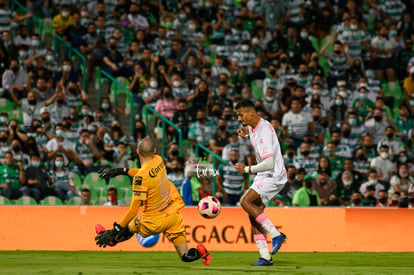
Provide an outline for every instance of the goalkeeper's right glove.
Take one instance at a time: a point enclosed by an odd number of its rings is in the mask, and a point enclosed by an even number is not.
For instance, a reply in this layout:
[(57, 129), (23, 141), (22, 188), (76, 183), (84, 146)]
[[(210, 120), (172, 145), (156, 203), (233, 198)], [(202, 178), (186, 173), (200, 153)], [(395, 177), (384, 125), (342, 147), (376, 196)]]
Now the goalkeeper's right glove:
[(129, 169), (125, 168), (104, 168), (98, 170), (99, 176), (99, 177), (103, 179), (108, 180), (119, 175), (128, 175), (128, 173)]

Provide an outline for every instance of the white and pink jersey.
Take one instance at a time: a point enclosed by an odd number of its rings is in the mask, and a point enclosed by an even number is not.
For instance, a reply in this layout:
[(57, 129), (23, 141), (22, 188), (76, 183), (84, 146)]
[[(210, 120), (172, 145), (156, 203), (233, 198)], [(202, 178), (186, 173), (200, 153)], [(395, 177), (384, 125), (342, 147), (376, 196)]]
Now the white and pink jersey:
[(253, 146), (255, 153), (257, 163), (260, 163), (264, 160), (269, 157), (274, 157), (274, 166), (273, 170), (260, 172), (257, 174), (260, 175), (276, 178), (278, 183), (283, 184), (287, 181), (287, 175), (283, 157), (281, 151), (279, 142), (277, 136), (273, 127), (267, 120), (261, 119), (253, 130), (249, 125), (249, 133), (250, 141)]

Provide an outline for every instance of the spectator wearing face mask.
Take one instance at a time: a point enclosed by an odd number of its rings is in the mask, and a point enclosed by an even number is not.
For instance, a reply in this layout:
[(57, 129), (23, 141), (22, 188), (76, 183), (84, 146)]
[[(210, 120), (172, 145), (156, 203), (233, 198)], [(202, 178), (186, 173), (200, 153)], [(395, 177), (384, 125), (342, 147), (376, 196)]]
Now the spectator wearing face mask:
[(230, 152), (230, 163), (225, 163), (220, 165), (219, 170), (219, 174), (217, 177), (217, 189), (223, 194), (223, 198), (226, 205), (237, 206), (243, 193), (248, 188), (249, 184), (249, 178), (248, 174), (240, 174), (236, 169), (234, 165), (239, 162), (239, 153), (237, 149), (233, 148)]
[(54, 96), (54, 102), (48, 106), (48, 110), (50, 114), (51, 122), (55, 125), (59, 123), (62, 123), (64, 117), (69, 117), (70, 115), (70, 109), (65, 103), (65, 97), (63, 92), (61, 91), (57, 91)]
[(198, 143), (199, 143), (207, 147), (209, 147), (209, 143), (213, 135), (216, 130), (216, 126), (212, 121), (208, 120), (207, 120), (205, 111), (201, 110), (198, 110), (196, 116), (197, 121), (194, 122), (190, 125), (188, 137), (190, 141), (194, 146)]
[(231, 69), (234, 73), (234, 71), (239, 71), (240, 66), (241, 67), (246, 67), (247, 69), (247, 74), (249, 74), (253, 73), (253, 66), (254, 62), (256, 59), (256, 54), (251, 50), (250, 45), (250, 41), (248, 40), (243, 40), (239, 48), (235, 50), (231, 57)]
[(288, 166), (286, 166), (287, 168), (287, 181), (285, 185), (279, 194), (281, 199), (286, 202), (289, 206), (290, 205), (296, 191), (302, 187), (302, 181), (298, 180), (297, 177), (297, 169), (292, 165)]
[(408, 208), (409, 208), (413, 209), (414, 207), (414, 191), (412, 191), (408, 193), (408, 203), (409, 201)]
[(60, 8), (60, 13), (53, 18), (52, 26), (53, 26), (55, 32), (60, 35), (63, 35), (66, 30), (69, 26), (73, 25), (73, 17), (70, 13), (70, 7), (66, 5), (62, 5), (61, 10)]
[(177, 143), (172, 143), (169, 148), (166, 156), (164, 160), (165, 163), (167, 168), (167, 172), (170, 173), (172, 170), (172, 163), (174, 160), (178, 160), (180, 164), (185, 162), (185, 160), (184, 158), (179, 156), (179, 148)]
[(35, 155), (31, 155), (31, 165), (27, 168), (26, 173), (27, 185), (30, 189), (30, 193), (33, 198), (39, 203), (42, 199), (48, 196), (58, 196), (58, 194), (56, 193), (52, 179), (48, 174), (45, 167), (41, 162), (40, 156)]
[(400, 164), (397, 170), (397, 174), (394, 174), (391, 178), (390, 182), (391, 186), (389, 189), (389, 196), (391, 196), (394, 192), (398, 192), (403, 195), (406, 195), (409, 191), (409, 187), (414, 184), (414, 179), (413, 177), (409, 175), (409, 172), (407, 164)]
[(388, 145), (382, 145), (379, 150), (379, 156), (378, 156), (371, 160), (371, 169), (373, 169), (377, 172), (379, 176), (378, 180), (389, 182), (390, 179), (392, 175), (395, 171), (395, 167), (393, 163), (390, 159), (389, 149)]
[(237, 134), (237, 132), (232, 132), (230, 135), (229, 140), (228, 138), (229, 143), (223, 147), (223, 150), (221, 155), (224, 161), (230, 161), (230, 155), (232, 150), (235, 149), (238, 151), (238, 162), (251, 164), (252, 162), (252, 157), (249, 150), (248, 146), (244, 143), (242, 143)]
[(210, 142), (210, 147), (212, 151), (219, 155), (221, 155), (224, 148), (229, 142), (230, 134), (226, 129), (226, 123), (225, 119), (219, 119), (217, 123), (217, 130), (214, 134), (211, 141)]
[(388, 116), (384, 116), (383, 111), (379, 109), (375, 109), (373, 112), (373, 116), (367, 120), (365, 121), (364, 125), (367, 130), (367, 133), (373, 137), (373, 142), (374, 144), (378, 144), (381, 140), (385, 138), (385, 130), (388, 125), (390, 125)]
[(294, 161), (293, 163), (296, 168), (296, 169), (303, 168), (305, 169), (307, 174), (311, 175), (313, 171), (314, 171), (318, 164), (318, 160), (314, 158), (310, 157), (310, 145), (307, 143), (302, 143), (299, 148), (300, 148), (300, 154), (294, 157)]
[[(378, 197), (378, 202), (376, 206), (377, 207), (385, 208), (383, 207), (389, 207), (388, 196), (386, 191), (385, 190), (381, 190), (380, 192), (379, 190)], [(398, 203), (398, 200), (397, 201)]]
[(69, 82), (73, 82), (77, 84), (78, 85), (80, 85), (80, 82), (78, 74), (73, 68), (72, 63), (72, 61), (68, 59), (64, 59), (62, 63), (61, 70), (56, 73), (54, 77), (54, 83), (58, 83), (61, 87), (67, 87), (67, 86)]
[(80, 133), (80, 137), (78, 142), (73, 146), (73, 151), (75, 155), (74, 160), (81, 174), (84, 175), (88, 174), (90, 172), (98, 170), (92, 164), (101, 157), (101, 153), (99, 151), (96, 147), (92, 139), (91, 138), (90, 133), (87, 129), (83, 129)]
[(19, 64), (19, 60), (11, 60), (10, 64), (9, 69), (5, 70), (2, 76), (2, 86), (5, 91), (4, 97), (10, 100), (13, 100), (12, 93), (15, 95), (17, 99), (23, 99), (26, 95), (26, 90), (27, 74), (25, 70)]
[(394, 133), (394, 128), (391, 126), (387, 126), (385, 130), (385, 133), (386, 137), (379, 141), (377, 145), (377, 150), (379, 151), (381, 146), (386, 144), (389, 148), (389, 152), (390, 158), (392, 160), (397, 157), (400, 152), (405, 151), (405, 146), (401, 141), (394, 139), (395, 134)]
[(12, 200), (17, 199), (23, 195), (28, 196), (30, 191), (28, 187), (25, 185), (26, 179), (25, 173), (22, 162), (15, 163), (12, 152), (6, 152), (2, 161), (3, 165), (0, 165), (0, 183), (1, 195), (7, 198)]
[(54, 134), (54, 138), (50, 139), (46, 145), (47, 159), (50, 160), (55, 158), (57, 154), (59, 154), (63, 155), (65, 165), (69, 165), (69, 161), (73, 161), (75, 159), (75, 155), (73, 151), (73, 144), (64, 138), (64, 129), (62, 124), (58, 124), (53, 128), (55, 129)]
[(175, 160), (173, 160), (171, 164), (171, 172), (167, 174), (169, 180), (176, 186), (177, 190), (181, 190), (183, 183), (185, 179), (183, 167), (182, 163), (177, 159)]
[(107, 201), (102, 205), (107, 206), (121, 206), (125, 205), (125, 202), (119, 199), (117, 189), (113, 186), (112, 186), (108, 188), (107, 193)]
[(340, 176), (340, 180), (338, 182), (337, 189), (336, 187), (335, 193), (340, 199), (343, 205), (351, 205), (352, 203), (352, 197), (355, 192), (358, 192), (359, 188), (359, 183), (354, 181), (352, 172), (348, 171), (344, 171)]
[(305, 207), (316, 206), (320, 206), (321, 202), (318, 193), (313, 187), (313, 182), (311, 178), (312, 177), (306, 176), (304, 181), (303, 182), (303, 186), (296, 191), (293, 197), (292, 202), (292, 206)]
[(64, 159), (62, 155), (57, 155), (52, 163), (51, 175), (55, 188), (55, 190), (59, 197), (64, 201), (68, 200), (77, 195), (77, 190), (73, 180), (73, 173), (69, 172), (69, 168), (66, 166), (64, 166)]
[(108, 129), (111, 127), (112, 123), (115, 119), (115, 118), (125, 114), (125, 112), (123, 108), (113, 105), (108, 97), (103, 97), (101, 100), (100, 104), (100, 108), (103, 112), (104, 121), (103, 119), (104, 126)]

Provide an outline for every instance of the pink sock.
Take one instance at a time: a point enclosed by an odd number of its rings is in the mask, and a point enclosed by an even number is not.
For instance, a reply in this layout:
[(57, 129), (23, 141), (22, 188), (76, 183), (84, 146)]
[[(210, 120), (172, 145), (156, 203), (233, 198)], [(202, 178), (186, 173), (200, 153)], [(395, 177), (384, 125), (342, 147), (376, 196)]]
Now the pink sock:
[(263, 213), (256, 217), (256, 221), (262, 225), (263, 229), (265, 229), (271, 236), (273, 238), (278, 236), (281, 235), (280, 233), (271, 222), (267, 217), (265, 213)]

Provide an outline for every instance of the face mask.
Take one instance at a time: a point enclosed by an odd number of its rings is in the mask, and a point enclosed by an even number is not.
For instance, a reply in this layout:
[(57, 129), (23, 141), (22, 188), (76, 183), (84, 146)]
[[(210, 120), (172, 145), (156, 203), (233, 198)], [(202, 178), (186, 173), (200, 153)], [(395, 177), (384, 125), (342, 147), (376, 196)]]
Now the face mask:
[(319, 121), (320, 117), (315, 115), (316, 116), (314, 116), (311, 118), (315, 121)]
[(336, 105), (342, 105), (342, 100), (340, 99), (336, 99), (335, 102)]
[(276, 70), (269, 70), (269, 74), (273, 76), (276, 75)]
[(285, 57), (281, 58), (280, 62), (281, 60), (281, 63), (287, 63), (288, 61), (289, 60)]
[(348, 138), (349, 138), (350, 134), (351, 134), (351, 130), (349, 129), (344, 129), (342, 132), (343, 137)]
[(60, 14), (63, 15), (61, 16), (65, 18), (69, 16), (69, 12), (68, 11), (64, 11)]
[(26, 51), (20, 51), (19, 53), (19, 57), (22, 58), (27, 58), (28, 55)]
[(410, 203), (414, 203), (414, 198), (410, 198), (409, 201)]
[(369, 182), (370, 185), (374, 185), (377, 184), (377, 179), (370, 179)]
[(339, 50), (337, 50), (333, 52), (337, 55), (340, 55), (341, 53), (341, 51)]
[(241, 44), (241, 49), (243, 52), (247, 52), (249, 50), (249, 46), (245, 44), (243, 44), (242, 46)]
[(194, 24), (190, 24), (189, 26), (189, 30), (193, 31), (196, 30), (196, 25)]
[(54, 61), (54, 57), (52, 55), (48, 55), (47, 57), (46, 55), (46, 61), (49, 62), (53, 62)]
[(388, 199), (384, 197), (385, 198), (380, 198), (379, 201), (381, 204), (386, 204), (388, 200)]
[(155, 89), (156, 88), (158, 87), (158, 82), (153, 80), (151, 81), (150, 82), (150, 87)]
[(116, 44), (110, 44), (109, 47), (111, 50), (116, 50), (117, 47)]
[(393, 138), (394, 134), (392, 133), (387, 133), (386, 135), (389, 139)]
[(7, 123), (8, 122), (8, 118), (3, 116), (1, 117), (0, 118), (0, 123)]
[(312, 184), (313, 185), (311, 180), (306, 180), (305, 183), (305, 187), (309, 189), (312, 188)]
[(15, 66), (10, 69), (15, 73), (17, 73), (19, 71), (19, 67), (17, 66)]
[(83, 115), (89, 115), (89, 110), (87, 109), (81, 109), (82, 116)]
[(28, 100), (28, 104), (32, 106), (36, 105), (36, 101), (37, 103), (36, 99), (32, 99), (34, 100)]
[(382, 120), (382, 116), (374, 116), (374, 118), (376, 122), (380, 122)]
[(405, 163), (407, 161), (407, 157), (403, 156), (401, 157), (399, 157), (399, 162), (401, 163)]
[(232, 36), (230, 35), (226, 35), (225, 37), (225, 41), (230, 42), (232, 41)]
[(347, 98), (347, 92), (343, 91), (339, 91), (341, 92), (338, 92), (338, 95), (343, 98)]
[(32, 40), (31, 44), (32, 44), (33, 47), (38, 47), (40, 45), (40, 41), (38, 40)]
[(399, 173), (400, 176), (404, 178), (405, 178), (409, 175), (406, 173)]
[(367, 94), (365, 93), (360, 93), (359, 96), (359, 98), (363, 100), (366, 99), (367, 99)]
[(308, 36), (308, 32), (301, 32), (300, 35), (302, 39), (306, 39)]
[(166, 22), (165, 25), (166, 30), (167, 29), (171, 29), (173, 26), (172, 22)]
[(230, 142), (230, 146), (234, 147), (238, 147), (239, 145), (239, 143), (237, 142)]
[(81, 11), (81, 17), (87, 17), (88, 16), (88, 12), (86, 11)]
[(226, 125), (222, 125), (218, 126), (218, 129), (222, 131), (226, 130)]
[(370, 70), (368, 70), (365, 72), (365, 76), (368, 78), (372, 78), (374, 76), (374, 72)]
[(63, 65), (62, 70), (65, 72), (70, 72), (71, 70), (71, 65)]
[(390, 30), (389, 35), (390, 37), (394, 37), (398, 35), (396, 34), (398, 34), (396, 30)]
[(171, 153), (172, 156), (178, 156), (179, 151), (177, 150), (172, 150)]
[(186, 20), (187, 19), (187, 15), (185, 14), (180, 14), (179, 17), (181, 20)]
[(414, 101), (409, 101), (409, 103), (410, 107), (414, 107)]
[(351, 31), (352, 30), (356, 30), (358, 27), (357, 25), (353, 24), (351, 25), (350, 26)]
[(344, 186), (348, 186), (352, 185), (353, 181), (351, 180), (347, 180), (349, 181), (343, 181)]
[(119, 132), (121, 130), (120, 126), (113, 126), (110, 128), (114, 131)]
[(287, 155), (289, 158), (293, 158), (294, 156), (294, 152), (288, 152)]
[(172, 168), (172, 170), (175, 174), (176, 173), (180, 171), (180, 168), (179, 167), (176, 167)]
[(32, 161), (32, 166), (37, 168), (38, 167), (40, 166), (40, 162), (38, 161)]
[(352, 199), (352, 203), (355, 205), (357, 205), (361, 204), (362, 200), (359, 198), (355, 198), (357, 199)]
[(321, 90), (319, 89), (312, 89), (312, 94), (320, 95), (321, 94)]
[(104, 110), (108, 110), (109, 108), (109, 103), (102, 103), (101, 106)]
[(310, 153), (310, 151), (301, 151), (301, 154), (304, 156), (308, 156)]
[(64, 102), (64, 100), (62, 99), (57, 99), (57, 103), (60, 105), (62, 105)]
[(294, 180), (296, 176), (294, 173), (290, 173), (289, 175), (288, 173), (288, 177), (290, 180)]
[(177, 88), (180, 87), (181, 83), (180, 81), (176, 80), (172, 82), (172, 85)]
[(55, 166), (56, 168), (60, 168), (63, 167), (63, 161), (55, 161)]
[(362, 154), (361, 154), (357, 156), (358, 160), (362, 161), (365, 160), (365, 156)]
[(357, 120), (354, 118), (350, 118), (348, 121), (349, 125), (353, 126), (356, 125)]
[(64, 133), (64, 131), (60, 129), (58, 130), (56, 130), (56, 136), (59, 137), (63, 137)]
[(7, 137), (0, 137), (0, 142), (5, 143), (3, 142), (7, 142)]
[(393, 200), (391, 201), (393, 205), (398, 205), (399, 203), (399, 201), (397, 200)]
[(266, 100), (270, 102), (273, 102), (274, 100), (274, 96), (266, 96)]

